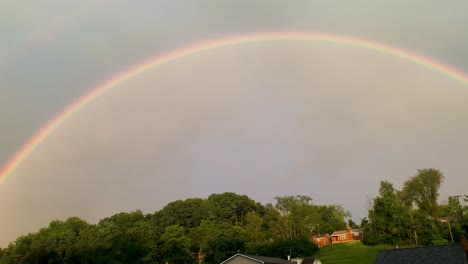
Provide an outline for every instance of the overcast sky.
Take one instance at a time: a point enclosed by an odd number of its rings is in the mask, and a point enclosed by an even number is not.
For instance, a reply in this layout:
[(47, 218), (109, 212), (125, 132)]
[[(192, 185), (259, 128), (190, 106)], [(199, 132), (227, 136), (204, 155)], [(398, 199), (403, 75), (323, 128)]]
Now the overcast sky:
[[(468, 121), (468, 87), (445, 76), (409, 62), (387, 55), (354, 47), (305, 41), (275, 41), (226, 47), (198, 54), (153, 69), (126, 82), (80, 111), (45, 141), (0, 188), (0, 247), (19, 236), (47, 225), (51, 220), (79, 216), (92, 222), (118, 212), (141, 209), (145, 212), (153, 212), (173, 200), (230, 191), (246, 194), (262, 203), (271, 202), (274, 195), (309, 194), (316, 203), (341, 204), (351, 212), (355, 221), (365, 216), (366, 195), (375, 195), (380, 180), (389, 179), (398, 187), (419, 168), (436, 167), (447, 175), (441, 191), (441, 201), (449, 195), (467, 193)], [(117, 74), (152, 57), (200, 41), (245, 33), (278, 31), (328, 32), (377, 41), (422, 54), (468, 73), (468, 35), (466, 31), (468, 1), (294, 1), (182, 1), (45, 1), (24, 2), (0, 0), (0, 164), (5, 164), (15, 151), (46, 122), (83, 94)]]

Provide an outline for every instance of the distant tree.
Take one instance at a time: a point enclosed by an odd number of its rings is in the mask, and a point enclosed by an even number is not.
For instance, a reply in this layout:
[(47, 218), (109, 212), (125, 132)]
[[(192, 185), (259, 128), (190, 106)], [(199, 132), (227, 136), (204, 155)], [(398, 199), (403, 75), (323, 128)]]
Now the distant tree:
[(259, 215), (254, 212), (250, 212), (246, 214), (246, 230), (249, 243), (250, 242), (259, 242), (263, 240), (262, 230), (263, 224), (263, 220)]
[(202, 220), (200, 226), (194, 228), (190, 230), (190, 234), (189, 235), (191, 239), (192, 243), (192, 249), (199, 254), (205, 254), (213, 250), (213, 245), (217, 240), (220, 234), (220, 233), (214, 221), (208, 220)]
[(438, 220), (427, 216), (427, 212), (425, 212), (419, 209), (415, 209), (417, 210), (412, 210), (411, 230), (416, 233), (417, 239), (417, 244), (415, 240), (415, 242), (418, 246), (423, 245), (434, 245), (449, 244), (449, 234), (447, 229), (447, 225)]
[(351, 218), (349, 219), (348, 220), (348, 226), (354, 229), (354, 228), (358, 228), (358, 226)]
[(393, 184), (387, 181), (382, 181), (380, 184), (379, 195), (374, 200), (372, 209), (369, 213), (369, 218), (370, 222), (365, 227), (364, 243), (372, 245), (379, 244), (403, 244), (408, 242), (410, 234), (410, 228), (411, 223), (410, 208), (405, 206), (398, 196)]
[[(161, 246), (162, 260), (171, 263), (186, 263), (192, 261), (192, 257), (190, 253), (189, 246), (189, 238), (185, 236), (184, 228), (176, 225), (166, 227), (164, 234), (161, 237)], [(128, 262), (122, 262), (125, 263), (130, 263)]]
[(235, 193), (229, 192), (218, 194), (213, 194), (208, 197), (207, 202), (207, 207), (204, 208), (208, 211), (208, 219), (214, 219), (222, 221), (226, 221), (234, 225), (238, 225), (245, 226), (246, 222), (246, 214), (253, 211), (260, 215), (264, 214), (262, 205), (256, 202), (245, 195), (240, 195)]
[(436, 169), (431, 168), (429, 169), (420, 169), (417, 174), (405, 182), (402, 192), (402, 197), (408, 205), (415, 203), (419, 209), (435, 219), (437, 219), (438, 204), (437, 201), (439, 194), (439, 189), (444, 179), (444, 175), (440, 171)]
[(234, 254), (238, 252), (243, 252), (245, 249), (245, 245), (247, 240), (247, 236), (246, 232), (244, 228), (240, 226), (234, 226), (230, 225), (225, 222), (220, 222), (218, 229), (219, 231), (217, 239), (210, 245), (215, 253), (214, 254), (210, 252), (207, 254), (206, 261), (212, 263), (220, 263), (230, 257)]
[(154, 214), (154, 217), (157, 219), (158, 223), (161, 227), (165, 227), (173, 225), (178, 225), (187, 228), (192, 228), (200, 225), (201, 219), (207, 219), (208, 215), (208, 211), (205, 204), (207, 202), (203, 199), (199, 198), (192, 198), (190, 199), (182, 200), (178, 200), (170, 203), (165, 206), (159, 211)]
[(278, 223), (279, 231), (283, 239), (288, 239), (309, 238), (312, 227), (313, 227), (318, 223), (320, 216), (316, 208), (312, 203), (312, 198), (302, 195), (297, 195), (293, 196), (275, 197), (276, 203), (273, 207), (279, 212)]
[(360, 227), (363, 228), (369, 223), (369, 221), (367, 217), (363, 217), (365, 218), (361, 218)]
[(277, 204), (262, 205), (246, 196), (233, 193), (213, 194), (207, 199), (196, 198), (172, 202), (159, 211), (145, 216), (141, 211), (119, 213), (101, 220), (96, 224), (90, 224), (80, 218), (72, 217), (64, 221), (60, 220), (51, 221), (49, 225), (36, 232), (19, 237), (6, 248), (0, 248), (0, 264), (21, 263), (147, 263), (190, 263), (197, 262), (200, 255), (205, 256), (205, 264), (219, 263), (237, 252), (254, 252), (258, 254), (276, 256), (285, 258), (289, 252), (296, 256), (309, 256), (318, 249), (310, 240), (310, 230), (316, 224), (328, 221), (334, 227), (345, 223), (344, 218), (348, 213), (340, 206), (319, 206), (312, 204), (310, 197), (297, 195), (276, 198)]
[(320, 217), (319, 219), (320, 229), (321, 233), (325, 234), (326, 233), (330, 234), (335, 231), (342, 230), (346, 230), (347, 226), (345, 219), (351, 217), (351, 214), (347, 211), (340, 205), (320, 205), (322, 206), (317, 206), (317, 210)]
[(277, 211), (273, 204), (269, 203), (264, 206), (264, 211), (265, 213), (263, 217), (262, 216), (263, 222), (263, 230), (262, 234), (266, 241), (267, 240), (274, 240), (282, 238), (286, 235), (283, 228), (282, 224), (280, 220), (282, 218), (281, 214)]
[(95, 237), (96, 240), (92, 259), (99, 259), (102, 261), (106, 261), (124, 263), (141, 263), (145, 257), (149, 254), (147, 244), (150, 236), (145, 229), (147, 226), (142, 224), (147, 220), (140, 210), (129, 213), (120, 213), (107, 218), (102, 219), (97, 225), (97, 233)]
[(440, 205), (439, 204), (438, 211), (438, 215), (440, 216), (449, 218), (451, 220), (460, 220), (459, 208), (459, 204), (457, 198), (453, 196), (449, 196), (447, 202)]

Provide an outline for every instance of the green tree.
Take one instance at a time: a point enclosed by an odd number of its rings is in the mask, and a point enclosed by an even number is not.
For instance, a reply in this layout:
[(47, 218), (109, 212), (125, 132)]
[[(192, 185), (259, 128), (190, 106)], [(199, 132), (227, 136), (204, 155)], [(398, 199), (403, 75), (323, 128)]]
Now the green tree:
[(191, 198), (191, 199), (172, 201), (159, 211), (154, 214), (154, 218), (157, 219), (158, 223), (161, 227), (165, 227), (173, 225), (178, 225), (187, 228), (192, 228), (200, 225), (201, 219), (206, 219), (208, 215), (205, 204), (205, 200), (200, 198)]
[(185, 231), (183, 227), (175, 225), (167, 227), (166, 228), (164, 233), (161, 237), (161, 246), (162, 260), (171, 263), (184, 263), (191, 262), (192, 258), (190, 253), (189, 246), (190, 242), (188, 237), (185, 236)]
[(451, 220), (461, 220), (460, 217), (459, 210), (459, 206), (457, 198), (453, 196), (449, 196), (447, 202), (440, 205), (439, 204), (438, 210), (438, 214), (439, 216), (448, 218)]
[(362, 218), (359, 226), (361, 228), (365, 228), (369, 222), (368, 218), (367, 217), (363, 217), (365, 218)]
[(190, 230), (190, 236), (192, 243), (192, 248), (199, 254), (205, 254), (213, 250), (213, 245), (216, 241), (219, 236), (219, 231), (214, 221), (208, 220), (202, 220), (200, 226), (194, 228)]
[(321, 234), (326, 234), (326, 233), (330, 234), (338, 230), (346, 230), (347, 226), (345, 219), (351, 217), (351, 214), (347, 211), (340, 205), (320, 205), (322, 206), (317, 206), (317, 210), (320, 217), (318, 221)]
[(351, 218), (349, 219), (348, 220), (348, 226), (354, 229), (359, 227), (358, 226)]
[(275, 197), (276, 203), (274, 207), (279, 212), (278, 229), (283, 239), (309, 238), (311, 230), (318, 223), (320, 216), (312, 202), (312, 198), (302, 195)]
[(250, 212), (246, 214), (246, 229), (249, 243), (250, 242), (258, 242), (263, 240), (262, 230), (263, 224), (263, 219), (254, 212)]
[(374, 198), (373, 207), (369, 213), (369, 223), (366, 225), (365, 230), (364, 243), (369, 245), (382, 244), (393, 244), (391, 245), (409, 243), (411, 219), (410, 208), (405, 206), (398, 196), (393, 184), (387, 181), (383, 181), (380, 183), (379, 196)]
[(120, 213), (110, 217), (101, 220), (98, 224), (95, 236), (94, 259), (98, 259), (103, 262), (126, 263), (130, 262), (135, 263), (142, 263), (144, 258), (149, 254), (148, 249), (146, 246), (148, 242), (145, 233), (147, 231), (141, 228), (146, 226), (141, 223), (147, 220), (140, 210), (129, 213)]
[(439, 194), (439, 189), (444, 179), (444, 175), (440, 171), (436, 169), (431, 168), (429, 169), (419, 169), (417, 174), (405, 182), (402, 192), (402, 196), (407, 204), (416, 204), (418, 208), (427, 214), (435, 219), (437, 219), (438, 204), (437, 201)]
[(263, 214), (263, 206), (251, 199), (245, 195), (241, 195), (230, 192), (219, 194), (213, 194), (208, 197), (207, 201), (208, 205), (205, 207), (209, 215), (209, 219), (214, 219), (222, 221), (226, 221), (234, 225), (238, 225), (245, 226), (246, 222), (246, 214), (253, 211), (261, 215)]
[(345, 210), (339, 206), (314, 206), (310, 197), (297, 195), (276, 198), (277, 204), (264, 206), (245, 196), (232, 193), (213, 194), (207, 199), (189, 199), (170, 203), (159, 211), (146, 216), (140, 211), (119, 213), (101, 220), (95, 226), (77, 217), (51, 221), (49, 225), (36, 232), (19, 237), (6, 248), (0, 249), (0, 264), (21, 263), (164, 263), (193, 263), (199, 254), (206, 255), (205, 264), (218, 263), (238, 252), (248, 252), (253, 249), (259, 254), (284, 257), (291, 251), (296, 256), (311, 255), (316, 248), (310, 241), (309, 233), (314, 224), (327, 219), (331, 223), (344, 223)]
[(238, 252), (243, 252), (245, 249), (245, 245), (247, 240), (247, 236), (246, 232), (244, 228), (240, 226), (233, 226), (225, 222), (219, 222), (218, 231), (218, 235), (216, 241), (212, 241), (211, 247), (214, 251), (208, 253), (205, 260), (210, 263), (220, 263), (230, 257), (234, 254)]

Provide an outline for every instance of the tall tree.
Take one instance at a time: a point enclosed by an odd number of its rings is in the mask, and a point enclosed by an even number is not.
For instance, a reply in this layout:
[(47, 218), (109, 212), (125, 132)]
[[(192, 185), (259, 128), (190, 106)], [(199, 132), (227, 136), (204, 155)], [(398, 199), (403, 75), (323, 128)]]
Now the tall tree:
[(312, 203), (312, 198), (304, 195), (297, 195), (293, 196), (275, 197), (276, 203), (274, 207), (280, 214), (279, 220), (280, 230), (283, 239), (287, 239), (308, 238), (313, 227), (318, 223), (320, 216), (316, 208)]
[(200, 225), (201, 219), (206, 219), (207, 215), (207, 211), (205, 207), (205, 200), (200, 198), (190, 198), (192, 199), (179, 200), (171, 202), (161, 209), (160, 211), (156, 212), (154, 216), (162, 227), (165, 227), (173, 225), (178, 225), (187, 228), (192, 228)]
[(379, 196), (374, 198), (373, 207), (369, 212), (369, 223), (366, 225), (365, 230), (364, 243), (369, 244), (380, 244), (384, 243), (391, 244), (403, 244), (408, 242), (410, 234), (409, 228), (411, 223), (410, 212), (410, 208), (405, 206), (398, 196), (393, 184), (387, 181), (381, 181), (379, 191)]
[(332, 232), (340, 230), (345, 230), (347, 226), (345, 219), (351, 217), (351, 214), (347, 211), (340, 205), (321, 205), (316, 207), (320, 218), (319, 218), (318, 222), (321, 234), (329, 233), (328, 234), (334, 233)]
[(262, 234), (263, 220), (259, 215), (254, 212), (250, 212), (246, 214), (246, 229), (249, 243), (250, 242), (258, 242), (262, 240)]
[(192, 249), (196, 250), (197, 253), (203, 255), (213, 250), (213, 245), (216, 241), (220, 234), (220, 233), (214, 221), (210, 220), (202, 220), (200, 226), (194, 228), (190, 230), (190, 236), (192, 243)]
[(407, 204), (411, 204), (415, 203), (419, 209), (435, 219), (437, 219), (438, 204), (437, 201), (439, 194), (439, 189), (444, 179), (443, 173), (436, 169), (431, 168), (429, 169), (419, 169), (417, 174), (409, 179), (404, 184), (402, 195)]
[(245, 226), (246, 214), (253, 211), (261, 215), (264, 214), (263, 206), (251, 199), (245, 195), (240, 195), (235, 193), (229, 192), (218, 194), (213, 194), (208, 197), (207, 202), (208, 204), (206, 208), (211, 219), (215, 219), (229, 222), (233, 225), (240, 225)]
[(348, 226), (354, 229), (354, 228), (358, 228), (358, 226), (351, 218), (349, 219), (348, 220)]
[(185, 236), (185, 232), (184, 228), (176, 225), (166, 227), (165, 231), (161, 237), (161, 246), (162, 260), (171, 263), (186, 263), (191, 261), (192, 259), (189, 248), (189, 238)]

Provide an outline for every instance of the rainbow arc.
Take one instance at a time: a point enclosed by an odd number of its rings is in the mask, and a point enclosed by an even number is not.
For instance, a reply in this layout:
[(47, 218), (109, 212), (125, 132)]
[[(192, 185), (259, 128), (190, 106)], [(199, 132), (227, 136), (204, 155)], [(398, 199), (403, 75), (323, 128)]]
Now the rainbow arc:
[(257, 42), (285, 40), (294, 41), (315, 41), (327, 43), (344, 45), (367, 49), (397, 57), (422, 66), (446, 76), (468, 86), (468, 77), (458, 70), (435, 60), (421, 55), (377, 42), (346, 36), (322, 33), (286, 32), (273, 32), (271, 33), (264, 33), (234, 36), (207, 41), (184, 47), (151, 59), (114, 77), (98, 86), (92, 89), (66, 108), (40, 128), (13, 156), (0, 171), (0, 184), (4, 182), (28, 157), (42, 142), (65, 122), (81, 109), (93, 101), (104, 95), (120, 84), (136, 76), (156, 67), (194, 54), (228, 46)]

